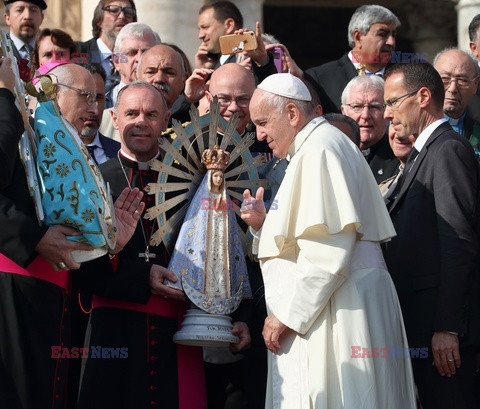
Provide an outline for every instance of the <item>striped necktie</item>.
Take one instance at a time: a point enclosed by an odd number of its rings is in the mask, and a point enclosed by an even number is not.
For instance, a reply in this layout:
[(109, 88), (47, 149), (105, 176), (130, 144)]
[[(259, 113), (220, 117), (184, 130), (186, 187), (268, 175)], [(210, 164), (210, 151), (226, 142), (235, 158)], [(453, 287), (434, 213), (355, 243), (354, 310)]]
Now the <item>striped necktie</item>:
[(20, 48), (19, 53), (22, 58), (27, 59), (30, 63), (31, 59), (31, 54), (33, 49), (29, 44), (25, 44)]

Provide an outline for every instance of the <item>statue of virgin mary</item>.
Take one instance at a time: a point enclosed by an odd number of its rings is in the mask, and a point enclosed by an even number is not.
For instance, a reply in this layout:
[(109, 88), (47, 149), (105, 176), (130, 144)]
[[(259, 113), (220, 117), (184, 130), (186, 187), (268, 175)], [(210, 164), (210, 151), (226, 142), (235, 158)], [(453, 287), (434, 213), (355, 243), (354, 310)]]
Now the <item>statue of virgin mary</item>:
[(206, 166), (207, 171), (189, 206), (172, 255), (169, 267), (180, 279), (175, 283), (171, 283), (174, 287), (182, 289), (186, 292), (192, 302), (199, 308), (209, 313), (228, 314), (237, 308), (242, 297), (251, 297), (251, 292), (239, 228), (235, 216), (234, 208), (236, 204), (230, 200), (225, 187), (224, 173), (229, 163), (230, 153), (216, 147), (205, 150), (202, 155), (202, 163)]

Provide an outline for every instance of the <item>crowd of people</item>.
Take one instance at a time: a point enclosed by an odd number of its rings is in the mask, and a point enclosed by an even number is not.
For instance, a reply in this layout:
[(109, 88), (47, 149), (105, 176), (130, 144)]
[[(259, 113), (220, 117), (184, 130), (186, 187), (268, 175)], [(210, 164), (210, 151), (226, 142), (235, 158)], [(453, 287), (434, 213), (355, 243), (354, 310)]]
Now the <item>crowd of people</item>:
[[(480, 89), (480, 14), (471, 19), (469, 53), (453, 46), (438, 53), (432, 61), (392, 62), (400, 19), (383, 5), (364, 5), (354, 11), (347, 29), (350, 52), (318, 67), (298, 67), (288, 48), (255, 24), (256, 49), (222, 56), (219, 37), (247, 32), (239, 9), (230, 1), (207, 1), (198, 12), (199, 49), (189, 57), (177, 45), (163, 43), (158, 33), (138, 19), (134, 0), (100, 0), (92, 15), (92, 40), (76, 42), (60, 28), (39, 28), (48, 9), (44, 0), (3, 0), (14, 58), (0, 58), (0, 404), (5, 409), (98, 408), (235, 409), (239, 408), (324, 409), (471, 409), (480, 407)], [(166, 283), (179, 280), (168, 268), (171, 253), (163, 241), (151, 244), (159, 223), (143, 216), (156, 205), (154, 195), (145, 194), (160, 174), (150, 163), (164, 158), (161, 139), (174, 137), (175, 124), (189, 122), (192, 103), (205, 115), (216, 100), (221, 118), (235, 123), (238, 135), (257, 134), (249, 148), (253, 156), (263, 155), (266, 163), (258, 170), (269, 189), (244, 190), (240, 226), (253, 240), (244, 250), (251, 294), (232, 315), (233, 333), (239, 340), (221, 353), (195, 346), (177, 345), (173, 340), (188, 302), (186, 295)], [(50, 124), (35, 113), (47, 95), (18, 95), (19, 83), (44, 85), (49, 77), (53, 110), (66, 128), (51, 124), (52, 133), (72, 134), (81, 159), (69, 159), (57, 167), (58, 147), (44, 148), (41, 177), (54, 177), (54, 187), (42, 194), (65, 199), (67, 188), (63, 177), (80, 162), (107, 183), (115, 200), (116, 244), (100, 257), (80, 263), (75, 254), (93, 250), (87, 242), (73, 240), (81, 234), (74, 223), (41, 225), (25, 172), (25, 157), (19, 153), (19, 142), (32, 125), (41, 140)], [(18, 97), (29, 103), (24, 112), (18, 112)], [(15, 78), (13, 64), (18, 64), (21, 78)]]

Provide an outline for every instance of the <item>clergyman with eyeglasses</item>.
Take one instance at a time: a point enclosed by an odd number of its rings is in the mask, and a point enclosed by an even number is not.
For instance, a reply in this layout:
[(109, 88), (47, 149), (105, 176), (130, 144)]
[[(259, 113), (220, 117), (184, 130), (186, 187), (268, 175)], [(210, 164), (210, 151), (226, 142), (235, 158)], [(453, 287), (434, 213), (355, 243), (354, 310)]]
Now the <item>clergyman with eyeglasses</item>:
[(394, 281), (401, 305), (410, 351), (418, 348), (428, 350), (428, 357), (412, 358), (412, 366), (420, 400), (424, 409), (477, 408), (475, 378), (475, 354), (480, 342), (478, 259), (479, 252), (478, 229), (478, 213), (479, 165), (469, 141), (455, 132), (444, 116), (444, 110), (451, 102), (453, 93), (448, 90), (465, 85), (476, 76), (474, 72), (461, 74), (456, 70), (461, 67), (459, 56), (455, 56), (455, 68), (450, 71), (437, 65), (440, 75), (430, 63), (398, 64), (385, 71), (385, 119), (390, 120), (398, 137), (415, 137), (414, 146), (407, 160), (404, 175), (395, 198), (388, 206), (397, 236), (385, 244), (384, 253), (388, 269)]
[(113, 52), (116, 38), (122, 27), (129, 23), (137, 21), (137, 14), (134, 0), (100, 0), (94, 11), (92, 22), (92, 30), (93, 38), (85, 42), (78, 42), (79, 53), (88, 53), (88, 62), (100, 63), (104, 69), (107, 75), (106, 88), (106, 94), (121, 80), (119, 74), (116, 70), (113, 61)]
[(341, 99), (342, 103), (341, 108), (341, 113), (355, 120), (360, 128), (360, 147), (374, 175), (376, 180), (379, 184), (397, 173), (399, 168), (399, 162), (392, 150), (388, 141), (387, 128), (388, 121), (384, 117), (384, 81), (380, 76), (374, 75), (365, 75), (355, 77), (348, 83), (343, 92)]
[(443, 107), (444, 114), (450, 124), (455, 131), (469, 140), (473, 147), (478, 158), (480, 159), (480, 124), (468, 113), (467, 108), (477, 91), (480, 76), (480, 67), (472, 57), (467, 53), (456, 48), (449, 48), (438, 53), (434, 60), (433, 64), (435, 68), (439, 73), (442, 79), (445, 90), (445, 99)]

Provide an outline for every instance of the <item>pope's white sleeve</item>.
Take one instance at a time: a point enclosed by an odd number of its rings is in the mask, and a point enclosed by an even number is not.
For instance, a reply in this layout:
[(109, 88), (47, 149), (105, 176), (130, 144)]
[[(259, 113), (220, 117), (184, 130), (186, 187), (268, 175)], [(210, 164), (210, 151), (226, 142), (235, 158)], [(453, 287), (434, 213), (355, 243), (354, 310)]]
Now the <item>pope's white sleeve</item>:
[(250, 225), (249, 227), (249, 230), (253, 237), (252, 246), (252, 252), (254, 255), (258, 255), (259, 243), (261, 235), (262, 228), (261, 227), (258, 231), (253, 229)]
[(329, 235), (325, 226), (315, 226), (308, 229), (297, 241), (297, 254), (296, 263), (281, 258), (275, 258), (266, 262), (262, 269), (264, 268), (265, 291), (268, 309), (283, 323), (300, 334), (305, 334), (323, 309), (333, 294), (343, 283), (347, 277), (352, 253), (356, 238), (356, 230), (354, 225), (348, 225), (339, 234)]

